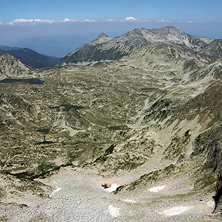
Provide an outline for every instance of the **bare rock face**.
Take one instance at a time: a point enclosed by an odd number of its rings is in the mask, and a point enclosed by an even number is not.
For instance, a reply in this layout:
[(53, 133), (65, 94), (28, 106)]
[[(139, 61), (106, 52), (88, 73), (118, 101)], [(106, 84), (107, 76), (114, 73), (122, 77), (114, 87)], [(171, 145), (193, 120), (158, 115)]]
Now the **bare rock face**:
[[(200, 155), (204, 153), (206, 155), (209, 166), (215, 173), (217, 176), (217, 182), (215, 188), (215, 193), (213, 197), (213, 198), (215, 202), (215, 207), (214, 211), (219, 212), (221, 212), (222, 206), (222, 133), (221, 135), (222, 130), (222, 126), (218, 124), (218, 126), (213, 128), (198, 136), (195, 142), (195, 151), (194, 155)], [(204, 183), (209, 183), (210, 181), (206, 179)]]

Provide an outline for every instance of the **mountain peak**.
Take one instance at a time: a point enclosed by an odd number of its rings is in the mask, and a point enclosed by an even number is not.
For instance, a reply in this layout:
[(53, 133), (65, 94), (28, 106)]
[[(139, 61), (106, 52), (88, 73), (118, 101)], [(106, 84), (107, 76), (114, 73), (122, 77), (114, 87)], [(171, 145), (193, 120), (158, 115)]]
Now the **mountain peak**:
[(107, 34), (103, 33), (102, 33), (98, 35), (97, 39), (107, 37), (109, 37)]
[(180, 31), (179, 29), (173, 26), (166, 26), (161, 28), (162, 29), (170, 29)]
[(110, 37), (104, 33), (102, 33), (98, 35), (93, 42), (99, 40), (103, 39), (107, 39), (108, 38), (109, 40)]
[(107, 40), (110, 40), (112, 38), (110, 37), (104, 33), (102, 33), (96, 37), (92, 42), (92, 43), (96, 44), (94, 43), (98, 44), (96, 43), (101, 43)]

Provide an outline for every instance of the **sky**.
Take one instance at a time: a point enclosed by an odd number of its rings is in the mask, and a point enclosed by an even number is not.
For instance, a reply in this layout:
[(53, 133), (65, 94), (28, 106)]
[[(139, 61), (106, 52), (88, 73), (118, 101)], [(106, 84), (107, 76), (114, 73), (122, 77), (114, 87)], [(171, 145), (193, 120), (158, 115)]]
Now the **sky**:
[[(215, 38), (222, 38), (222, 0), (111, 0), (31, 0), (0, 0), (0, 45), (18, 46), (22, 47), (29, 46), (42, 53), (57, 56), (62, 56), (69, 51), (73, 50), (86, 42), (90, 41), (103, 31), (112, 37), (120, 35), (135, 28), (153, 28), (171, 25), (175, 26), (185, 32), (192, 34), (212, 37)], [(47, 42), (51, 49), (44, 46)], [(63, 38), (66, 43), (64, 46)], [(66, 47), (65, 51), (61, 49)], [(54, 51), (52, 51), (53, 47), (54, 42)], [(57, 46), (58, 52), (55, 51)]]

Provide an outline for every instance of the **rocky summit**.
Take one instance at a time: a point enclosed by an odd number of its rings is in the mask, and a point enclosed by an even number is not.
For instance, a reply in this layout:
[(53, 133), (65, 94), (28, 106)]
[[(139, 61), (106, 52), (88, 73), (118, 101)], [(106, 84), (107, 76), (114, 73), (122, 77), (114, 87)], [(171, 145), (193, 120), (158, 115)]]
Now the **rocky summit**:
[(136, 29), (114, 39), (102, 33), (92, 42), (83, 46), (65, 57), (59, 66), (49, 69), (31, 69), (12, 57), (7, 55), (0, 57), (0, 184), (0, 220), (5, 221), (113, 221), (192, 222), (221, 221), (222, 217), (222, 123), (222, 69), (220, 40), (188, 35), (173, 27), (165, 27), (160, 29)]

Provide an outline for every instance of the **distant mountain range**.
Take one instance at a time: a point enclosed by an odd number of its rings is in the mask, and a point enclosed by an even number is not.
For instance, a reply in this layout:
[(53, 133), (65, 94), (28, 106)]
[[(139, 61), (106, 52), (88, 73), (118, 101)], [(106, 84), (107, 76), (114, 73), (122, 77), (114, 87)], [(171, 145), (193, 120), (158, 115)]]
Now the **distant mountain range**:
[(10, 55), (20, 60), (24, 64), (34, 68), (43, 68), (55, 66), (61, 59), (61, 58), (52, 57), (40, 54), (35, 51), (32, 50), (27, 48), (20, 48), (14, 47), (0, 46), (0, 56), (6, 54)]
[(155, 29), (136, 29), (116, 38), (112, 38), (103, 33), (96, 38), (95, 40), (88, 44), (86, 44), (64, 57), (60, 63), (61, 66), (72, 64), (93, 65), (103, 63), (108, 63), (112, 62), (132, 53), (141, 48), (148, 45), (158, 45), (162, 43), (166, 44), (177, 45), (183, 46), (185, 48), (191, 50), (195, 52), (199, 52), (212, 42), (215, 40), (207, 37), (201, 37), (187, 34), (172, 26)]
[(35, 68), (39, 68), (52, 67), (58, 64), (58, 66), (75, 65), (92, 65), (107, 64), (129, 55), (146, 46), (154, 45), (158, 46), (165, 44), (176, 46), (180, 46), (195, 53), (198, 53), (207, 57), (212, 60), (217, 59), (222, 57), (222, 40), (215, 40), (211, 38), (191, 35), (187, 34), (172, 26), (155, 29), (147, 29), (143, 28), (130, 31), (123, 35), (113, 38), (103, 33), (101, 34), (91, 42), (86, 44), (65, 56), (64, 59), (52, 57), (37, 53), (36, 51), (26, 48), (11, 47), (5, 46), (0, 46), (0, 56), (6, 54), (12, 55), (26, 65)]

